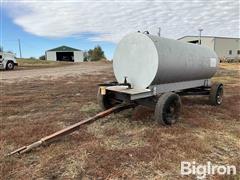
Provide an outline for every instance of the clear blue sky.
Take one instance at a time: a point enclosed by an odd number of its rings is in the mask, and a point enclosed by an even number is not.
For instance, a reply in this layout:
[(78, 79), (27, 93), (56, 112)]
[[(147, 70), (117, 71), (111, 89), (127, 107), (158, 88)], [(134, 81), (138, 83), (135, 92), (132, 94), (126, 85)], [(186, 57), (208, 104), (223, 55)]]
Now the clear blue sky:
[(174, 0), (118, 0), (114, 1), (110, 0), (60, 0), (56, 1), (46, 0), (0, 0), (1, 12), (1, 43), (5, 50), (9, 50), (15, 52), (19, 57), (19, 53), (17, 40), (21, 39), (22, 51), (23, 57), (38, 57), (44, 54), (46, 50), (65, 45), (84, 50), (88, 50), (99, 44), (103, 49), (108, 59), (112, 59), (116, 45), (123, 36), (130, 32), (143, 31), (147, 30), (152, 34), (157, 34), (159, 27), (161, 27), (161, 36), (175, 39), (187, 35), (198, 35), (198, 28), (204, 29), (201, 35), (236, 37), (240, 37), (240, 29), (239, 10), (240, 2), (236, 0), (197, 0), (193, 1), (181, 0), (178, 1)]
[(68, 46), (86, 51), (93, 48), (97, 45), (100, 45), (104, 51), (107, 58), (112, 59), (113, 54), (116, 44), (109, 42), (100, 42), (90, 41), (88, 35), (86, 35), (79, 37), (71, 37), (63, 38), (59, 37), (55, 38), (43, 37), (34, 35), (30, 33), (24, 31), (20, 26), (16, 25), (8, 14), (7, 10), (3, 8), (1, 26), (2, 24), (2, 45), (5, 51), (11, 51), (15, 53), (19, 58), (19, 52), (18, 39), (20, 39), (22, 52), (22, 57), (34, 57), (38, 58), (39, 56), (44, 55), (46, 50), (54, 48), (62, 45), (66, 45)]

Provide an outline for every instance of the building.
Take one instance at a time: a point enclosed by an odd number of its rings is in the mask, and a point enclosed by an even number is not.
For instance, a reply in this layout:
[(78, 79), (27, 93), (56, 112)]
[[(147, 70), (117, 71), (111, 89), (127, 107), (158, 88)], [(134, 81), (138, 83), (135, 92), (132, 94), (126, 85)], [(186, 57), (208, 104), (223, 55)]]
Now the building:
[[(205, 46), (215, 51), (220, 59), (240, 59), (240, 38), (219, 37), (209, 36), (202, 36), (201, 39), (201, 45)], [(197, 44), (199, 44), (200, 40), (199, 36), (185, 36), (183, 37), (177, 40), (179, 40), (185, 42)]]
[(45, 52), (46, 58), (47, 60), (58, 61), (62, 61), (79, 62), (83, 62), (84, 56), (84, 52), (82, 51), (81, 50), (66, 46), (61, 46), (56, 48), (48, 50)]

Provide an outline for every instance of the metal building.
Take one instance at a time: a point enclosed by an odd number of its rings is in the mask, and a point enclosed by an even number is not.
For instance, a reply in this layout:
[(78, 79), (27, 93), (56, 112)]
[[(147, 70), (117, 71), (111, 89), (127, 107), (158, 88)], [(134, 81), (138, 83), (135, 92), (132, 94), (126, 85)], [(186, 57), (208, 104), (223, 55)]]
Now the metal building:
[(84, 52), (82, 51), (81, 50), (66, 46), (61, 46), (56, 48), (48, 50), (45, 52), (47, 61), (48, 60), (57, 61), (62, 61), (79, 62), (83, 62), (84, 56)]
[[(220, 59), (240, 59), (240, 38), (221, 37), (207, 36), (202, 36), (201, 39), (201, 45), (205, 46), (215, 51)], [(200, 44), (200, 37), (198, 36), (185, 36), (179, 39), (178, 40), (191, 43)]]

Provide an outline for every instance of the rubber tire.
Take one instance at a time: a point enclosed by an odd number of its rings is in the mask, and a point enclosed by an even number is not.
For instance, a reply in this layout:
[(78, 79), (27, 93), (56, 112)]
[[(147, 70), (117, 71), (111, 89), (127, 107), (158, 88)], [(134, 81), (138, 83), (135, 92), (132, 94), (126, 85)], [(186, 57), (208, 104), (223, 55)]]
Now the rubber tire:
[[(155, 120), (159, 123), (157, 124), (167, 125), (171, 125), (177, 122), (179, 118), (181, 111), (182, 106), (181, 99), (179, 95), (171, 92), (167, 92), (169, 93), (164, 93), (164, 94), (160, 96), (155, 107), (155, 114), (154, 112)], [(176, 101), (176, 106), (174, 111), (176, 111), (175, 114), (175, 118), (173, 119), (167, 119), (166, 115), (165, 113), (170, 104), (174, 102), (172, 101)]]
[[(213, 84), (212, 85), (210, 90), (210, 94), (209, 98), (211, 105), (212, 105), (216, 106), (221, 104), (222, 102), (224, 89), (223, 91), (223, 84), (219, 83), (215, 83)], [(219, 102), (217, 98), (218, 97), (218, 93), (221, 93), (218, 91), (222, 91), (221, 96), (221, 101)]]
[(102, 110), (105, 110), (110, 108), (114, 106), (115, 105), (111, 103), (109, 98), (107, 94), (103, 95), (100, 93), (100, 89), (99, 88), (97, 95), (97, 101)]
[[(14, 63), (12, 61), (8, 61), (6, 65), (6, 70), (13, 70), (14, 68)], [(11, 67), (8, 66), (11, 65)]]

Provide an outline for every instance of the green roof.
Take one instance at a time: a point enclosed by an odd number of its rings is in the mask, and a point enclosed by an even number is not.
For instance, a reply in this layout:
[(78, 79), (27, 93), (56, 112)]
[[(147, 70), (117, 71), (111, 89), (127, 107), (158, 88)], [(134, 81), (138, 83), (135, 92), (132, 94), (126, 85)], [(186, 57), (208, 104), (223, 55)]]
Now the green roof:
[(73, 51), (81, 51), (81, 50), (66, 46), (62, 46), (52, 49), (46, 51), (66, 51), (64, 52)]

